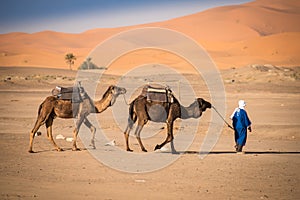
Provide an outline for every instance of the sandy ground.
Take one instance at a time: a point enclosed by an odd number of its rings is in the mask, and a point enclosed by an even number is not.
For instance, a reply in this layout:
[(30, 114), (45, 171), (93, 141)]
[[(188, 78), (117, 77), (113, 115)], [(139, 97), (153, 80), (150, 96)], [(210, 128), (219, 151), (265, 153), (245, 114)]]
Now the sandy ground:
[[(206, 111), (201, 118), (200, 128), (196, 133), (194, 141), (187, 151), (181, 152), (179, 159), (168, 166), (156, 171), (148, 173), (128, 173), (115, 170), (95, 159), (79, 140), (79, 146), (83, 150), (76, 152), (71, 151), (71, 143), (63, 140), (55, 140), (66, 151), (60, 152), (53, 151), (53, 147), (47, 139), (44, 126), (40, 128), (43, 135), (35, 138), (34, 149), (37, 153), (32, 154), (28, 153), (29, 133), (35, 122), (38, 106), (50, 92), (54, 85), (72, 85), (75, 79), (76, 71), (34, 68), (5, 68), (1, 67), (0, 95), (0, 143), (1, 147), (0, 164), (0, 199), (177, 199), (298, 199), (300, 195), (300, 173), (299, 169), (300, 161), (300, 150), (299, 119), (300, 115), (299, 68), (288, 69), (260, 68), (247, 67), (222, 71), (223, 79), (225, 83), (227, 102), (227, 119), (236, 105), (237, 99), (244, 98), (248, 104), (247, 109), (253, 124), (253, 133), (249, 134), (247, 146), (244, 148), (245, 154), (237, 155), (233, 148), (234, 143), (232, 131), (225, 126), (217, 143), (209, 154), (203, 159), (199, 159), (199, 150), (206, 133), (207, 128), (210, 123), (211, 110)], [(103, 124), (102, 128), (110, 133), (107, 137), (116, 141), (116, 147), (123, 150), (125, 146), (122, 131), (115, 125), (110, 108), (105, 112), (99, 115), (97, 119)], [(73, 120), (56, 119), (53, 130), (55, 136), (59, 134), (72, 137)], [(159, 134), (143, 141), (150, 154), (155, 145), (164, 139), (166, 129)], [(96, 90), (100, 98), (107, 85), (114, 82), (119, 77), (106, 75), (103, 79), (103, 85)], [(135, 138), (131, 138), (131, 145), (136, 154), (142, 154)], [(160, 129), (164, 124), (156, 125), (152, 123), (146, 126), (145, 130), (150, 127)], [(98, 145), (99, 150), (108, 151), (113, 147)], [(204, 90), (202, 97), (209, 98)], [(175, 156), (167, 152), (166, 157)], [(194, 75), (189, 75), (191, 80)]]

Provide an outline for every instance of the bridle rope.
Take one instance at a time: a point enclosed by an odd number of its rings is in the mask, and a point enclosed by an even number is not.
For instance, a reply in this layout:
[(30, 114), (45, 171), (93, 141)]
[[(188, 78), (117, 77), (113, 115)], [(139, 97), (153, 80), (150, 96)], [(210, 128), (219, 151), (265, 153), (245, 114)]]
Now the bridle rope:
[(213, 105), (212, 107), (220, 117), (226, 124), (228, 127), (234, 130), (234, 129), (222, 116)]
[(125, 97), (125, 94), (123, 94), (123, 98), (126, 105), (130, 105), (127, 101)]

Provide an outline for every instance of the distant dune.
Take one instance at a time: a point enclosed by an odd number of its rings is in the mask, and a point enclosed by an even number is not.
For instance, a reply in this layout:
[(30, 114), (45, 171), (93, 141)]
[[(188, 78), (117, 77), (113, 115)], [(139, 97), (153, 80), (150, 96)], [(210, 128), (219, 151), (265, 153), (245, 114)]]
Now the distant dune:
[[(220, 69), (243, 66), (251, 64), (270, 64), (282, 66), (300, 66), (300, 59), (299, 55), (300, 49), (300, 2), (297, 0), (258, 0), (246, 4), (213, 8), (202, 12), (162, 22), (120, 28), (98, 29), (91, 30), (78, 34), (72, 34), (49, 31), (45, 31), (31, 34), (23, 33), (0, 34), (0, 66), (36, 66), (43, 67), (64, 68), (68, 67), (64, 60), (64, 55), (70, 52), (74, 53), (77, 57), (75, 68), (79, 66), (93, 49), (102, 41), (119, 32), (131, 29), (151, 26), (172, 29), (183, 33), (194, 39), (206, 49)], [(123, 59), (123, 66), (126, 66), (126, 59)]]

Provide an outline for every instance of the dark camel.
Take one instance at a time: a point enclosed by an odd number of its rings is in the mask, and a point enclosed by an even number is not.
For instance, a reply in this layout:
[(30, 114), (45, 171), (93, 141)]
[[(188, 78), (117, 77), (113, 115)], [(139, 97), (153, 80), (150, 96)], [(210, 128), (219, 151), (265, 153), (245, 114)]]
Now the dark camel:
[[(154, 150), (160, 149), (167, 143), (172, 142), (173, 138), (173, 125), (174, 121), (178, 118), (184, 119), (193, 118), (199, 118), (202, 114), (207, 108), (211, 108), (211, 103), (208, 102), (201, 98), (197, 98), (190, 106), (186, 107), (182, 106), (177, 99), (173, 95), (173, 103), (168, 103), (148, 101), (146, 96), (140, 95), (130, 103), (129, 112), (128, 124), (126, 129), (124, 133), (126, 142), (127, 151), (132, 151), (129, 146), (129, 134), (135, 122), (138, 121), (138, 124), (135, 131), (135, 134), (142, 151), (147, 152), (141, 141), (140, 134), (143, 127), (149, 120), (155, 122), (163, 122), (167, 123), (167, 137), (163, 143), (157, 144)], [(172, 153), (176, 151), (172, 143), (171, 143)]]
[(76, 143), (78, 132), (83, 122), (90, 130), (92, 134), (91, 145), (95, 149), (95, 143), (94, 141), (96, 129), (89, 121), (86, 117), (91, 113), (100, 113), (104, 111), (115, 103), (116, 99), (120, 94), (125, 94), (127, 89), (111, 85), (103, 95), (102, 99), (98, 101), (92, 101), (88, 96), (77, 106), (77, 109), (74, 109), (71, 100), (65, 100), (59, 99), (54, 96), (48, 96), (42, 103), (39, 107), (38, 112), (38, 116), (35, 124), (30, 134), (30, 139), (29, 152), (33, 154), (33, 141), (36, 133), (42, 124), (46, 124), (47, 134), (48, 139), (50, 140), (55, 147), (58, 152), (63, 150), (57, 145), (53, 139), (52, 133), (52, 129), (53, 121), (56, 117), (63, 118), (77, 118), (76, 126), (73, 132), (73, 145), (72, 150), (78, 150)]

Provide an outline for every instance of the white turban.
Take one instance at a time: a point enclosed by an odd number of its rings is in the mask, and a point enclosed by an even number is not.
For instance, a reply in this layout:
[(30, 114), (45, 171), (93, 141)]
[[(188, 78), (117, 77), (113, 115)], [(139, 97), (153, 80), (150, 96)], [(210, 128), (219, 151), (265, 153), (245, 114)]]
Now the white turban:
[(246, 104), (244, 100), (239, 100), (238, 103), (238, 108), (236, 108), (230, 117), (230, 119), (234, 119), (233, 118), (235, 114), (235, 112), (236, 112), (240, 109), (245, 109), (243, 108), (247, 105)]
[(245, 109), (243, 108), (247, 105), (246, 104), (244, 100), (239, 100), (238, 105), (240, 109)]

